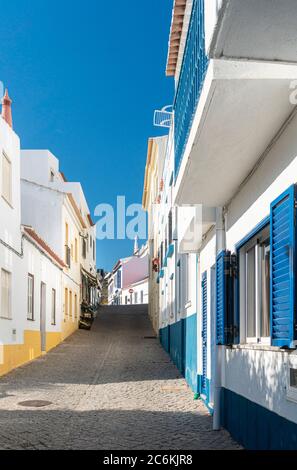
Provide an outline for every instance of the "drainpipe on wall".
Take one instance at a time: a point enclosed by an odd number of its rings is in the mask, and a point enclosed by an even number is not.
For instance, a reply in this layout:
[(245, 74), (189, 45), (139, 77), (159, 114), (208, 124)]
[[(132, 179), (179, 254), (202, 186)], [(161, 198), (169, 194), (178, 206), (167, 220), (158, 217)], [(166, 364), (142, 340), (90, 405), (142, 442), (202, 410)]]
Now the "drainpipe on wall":
[[(222, 350), (223, 346), (217, 346), (215, 340), (215, 374), (214, 401), (213, 426), (213, 430), (220, 430), (220, 417), (221, 409), (220, 411), (221, 385), (222, 356)], [(217, 255), (226, 248), (225, 224), (223, 208), (216, 208), (216, 253)]]

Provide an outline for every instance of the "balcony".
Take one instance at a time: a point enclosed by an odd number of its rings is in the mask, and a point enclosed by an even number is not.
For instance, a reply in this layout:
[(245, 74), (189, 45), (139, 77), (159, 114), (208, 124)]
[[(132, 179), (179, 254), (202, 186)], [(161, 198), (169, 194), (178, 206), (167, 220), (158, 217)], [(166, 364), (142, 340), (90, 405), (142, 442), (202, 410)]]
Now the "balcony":
[(276, 61), (296, 63), (297, 59), (296, 47), (297, 39), (297, 30), (296, 26), (297, 14), (296, 0), (269, 1), (265, 0), (223, 0), (220, 10), (215, 10), (215, 1), (205, 0), (206, 46), (211, 58), (245, 59), (267, 61)]
[(204, 13), (204, 0), (194, 0), (183, 61), (174, 103), (174, 124), (175, 146), (175, 164), (176, 173), (177, 175), (190, 131), (193, 118), (201, 92), (205, 75), (207, 70), (208, 60), (205, 53)]
[[(194, 1), (174, 105), (175, 172), (174, 203), (179, 206), (201, 204), (211, 208), (226, 205), (234, 195), (243, 181), (248, 177), (259, 160), (268, 150), (292, 114), (295, 105), (290, 102), (291, 85), (297, 78), (297, 52), (294, 63), (285, 62), (294, 59), (290, 43), (295, 33), (290, 21), (288, 35), (279, 31), (284, 20), (277, 20), (282, 8), (288, 21), (289, 12), (297, 21), (297, 10), (292, 8), (293, 3), (289, 0), (283, 4), (275, 2), (267, 14), (268, 2), (259, 0), (259, 9), (257, 2), (236, 1), (222, 2), (222, 9), (217, 12), (217, 17), (210, 22), (210, 2)], [(273, 56), (266, 39), (260, 37), (267, 28), (274, 49)], [(275, 31), (279, 42), (272, 41), (270, 24), (275, 25)], [(234, 32), (238, 30), (238, 24), (242, 25), (243, 34), (239, 39)], [(209, 52), (211, 58), (206, 58), (205, 47)], [(248, 18), (247, 25), (243, 25), (243, 18)], [(250, 47), (250, 41), (254, 44), (253, 51)], [(227, 61), (225, 57), (227, 49), (229, 52)], [(255, 19), (258, 11), (260, 17)], [(240, 55), (245, 52), (250, 55)]]
[(216, 212), (215, 208), (207, 207), (200, 205), (196, 205), (194, 206), (183, 206), (178, 208), (178, 249), (179, 253), (197, 253), (201, 247), (203, 242), (203, 235), (215, 224), (216, 218)]

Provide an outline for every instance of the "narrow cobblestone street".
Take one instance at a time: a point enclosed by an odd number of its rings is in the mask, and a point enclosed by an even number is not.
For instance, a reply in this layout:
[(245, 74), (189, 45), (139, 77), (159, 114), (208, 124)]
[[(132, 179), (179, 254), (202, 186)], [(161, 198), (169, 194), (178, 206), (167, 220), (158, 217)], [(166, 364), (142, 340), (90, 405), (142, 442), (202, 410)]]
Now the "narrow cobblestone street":
[[(193, 394), (155, 338), (144, 307), (106, 307), (101, 309), (91, 331), (79, 331), (47, 355), (0, 378), (0, 426), (1, 432), (0, 445), (1, 449), (143, 449), (238, 449), (226, 431), (213, 432), (211, 417), (201, 402), (193, 400)], [(46, 400), (52, 403), (42, 408), (23, 407), (19, 403), (27, 400)]]

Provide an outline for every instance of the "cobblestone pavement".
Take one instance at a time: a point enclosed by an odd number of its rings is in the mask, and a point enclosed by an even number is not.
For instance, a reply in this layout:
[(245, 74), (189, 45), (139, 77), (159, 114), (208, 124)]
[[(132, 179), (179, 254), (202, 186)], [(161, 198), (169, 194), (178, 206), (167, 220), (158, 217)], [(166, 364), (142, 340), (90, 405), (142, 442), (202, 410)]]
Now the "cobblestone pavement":
[[(104, 449), (108, 450), (123, 449), (239, 449), (226, 431), (214, 432), (210, 415), (201, 402), (193, 400), (193, 394), (156, 339), (143, 337), (154, 335), (144, 309), (137, 307), (102, 307), (91, 331), (80, 330), (48, 354), (16, 370), (0, 379), (0, 449)], [(26, 400), (49, 400), (52, 404), (43, 408), (22, 407), (19, 403)]]

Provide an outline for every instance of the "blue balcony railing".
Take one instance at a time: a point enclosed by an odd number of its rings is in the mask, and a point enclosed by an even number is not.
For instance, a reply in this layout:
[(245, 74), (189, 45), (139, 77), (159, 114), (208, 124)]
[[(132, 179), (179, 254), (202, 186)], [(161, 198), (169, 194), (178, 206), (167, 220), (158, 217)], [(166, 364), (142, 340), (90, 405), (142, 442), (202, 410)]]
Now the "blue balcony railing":
[(188, 139), (194, 116), (200, 96), (208, 64), (208, 59), (205, 52), (204, 6), (204, 0), (194, 0), (182, 65), (177, 89), (175, 97), (174, 108), (175, 158), (175, 174), (177, 176), (181, 162)]

